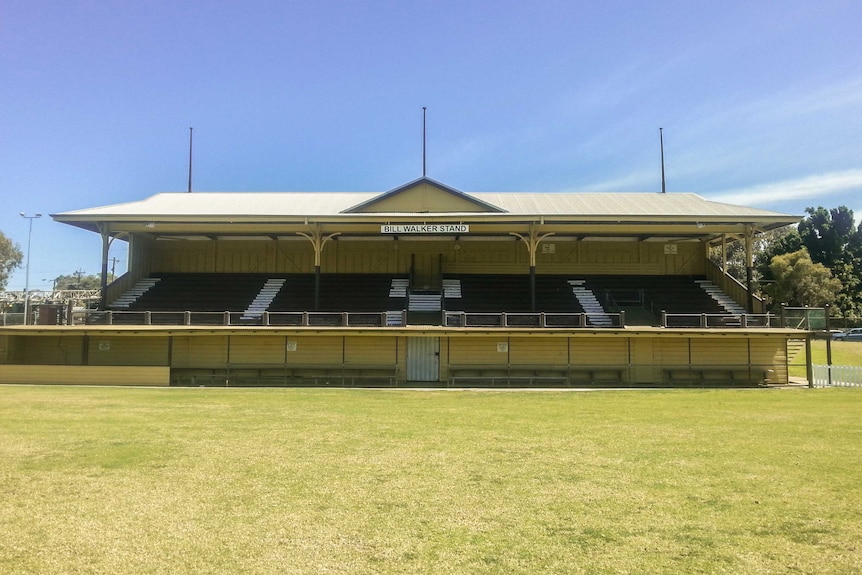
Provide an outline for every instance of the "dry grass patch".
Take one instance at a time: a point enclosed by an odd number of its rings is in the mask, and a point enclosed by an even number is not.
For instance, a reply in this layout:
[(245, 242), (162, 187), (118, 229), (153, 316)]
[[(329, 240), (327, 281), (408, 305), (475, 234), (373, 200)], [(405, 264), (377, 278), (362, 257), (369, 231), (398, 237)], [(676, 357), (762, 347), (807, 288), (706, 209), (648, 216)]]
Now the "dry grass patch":
[(862, 523), (858, 503), (862, 498), (862, 393), (858, 390), (745, 390), (593, 392), (438, 392), (335, 390), (130, 389), (2, 387), (0, 397), (0, 572), (17, 573), (525, 573), (857, 573), (862, 571)]

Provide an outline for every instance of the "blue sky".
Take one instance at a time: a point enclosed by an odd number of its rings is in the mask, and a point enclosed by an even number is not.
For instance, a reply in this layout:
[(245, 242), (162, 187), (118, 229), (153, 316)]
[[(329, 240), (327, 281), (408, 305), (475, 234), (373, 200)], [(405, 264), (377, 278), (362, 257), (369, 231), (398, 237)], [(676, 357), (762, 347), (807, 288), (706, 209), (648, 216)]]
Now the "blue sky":
[[(98, 236), (53, 222), (47, 214), (141, 199), (161, 191), (185, 191), (188, 179), (188, 128), (194, 127), (193, 188), (198, 191), (386, 191), (421, 176), (422, 106), (428, 107), (428, 176), (463, 191), (661, 191), (659, 129), (663, 128), (668, 192), (696, 192), (708, 198), (801, 215), (807, 206), (847, 206), (862, 215), (862, 4), (854, 1), (700, 2), (444, 1), (228, 1), (0, 0), (0, 231), (26, 248), (27, 222), (18, 212), (46, 214), (33, 223), (30, 288), (50, 287), (50, 278), (80, 270), (98, 273), (101, 250)], [(14, 275), (7, 288), (24, 289), (24, 269)], [(114, 250), (120, 268), (126, 266), (124, 250)]]

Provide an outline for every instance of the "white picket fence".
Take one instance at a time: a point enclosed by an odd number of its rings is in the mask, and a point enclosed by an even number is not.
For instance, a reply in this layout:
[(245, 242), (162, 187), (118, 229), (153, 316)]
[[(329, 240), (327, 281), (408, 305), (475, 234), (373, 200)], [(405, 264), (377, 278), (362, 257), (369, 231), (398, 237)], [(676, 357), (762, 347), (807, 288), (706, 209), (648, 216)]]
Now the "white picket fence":
[(825, 365), (813, 365), (813, 387), (828, 387), (830, 384), (830, 368), (831, 370), (831, 386), (836, 387), (862, 387), (862, 367), (855, 366)]

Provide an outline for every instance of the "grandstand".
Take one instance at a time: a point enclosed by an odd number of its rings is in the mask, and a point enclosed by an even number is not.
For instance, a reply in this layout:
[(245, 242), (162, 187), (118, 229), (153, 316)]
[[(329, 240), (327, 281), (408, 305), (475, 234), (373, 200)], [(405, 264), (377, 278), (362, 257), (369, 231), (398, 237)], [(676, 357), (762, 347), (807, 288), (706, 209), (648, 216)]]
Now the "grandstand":
[(89, 380), (120, 383), (117, 379), (164, 385), (303, 385), (546, 386), (757, 385), (787, 382), (787, 344), (807, 334), (779, 326), (748, 289), (707, 259), (709, 248), (743, 241), (749, 254), (756, 234), (799, 221), (795, 216), (708, 201), (693, 194), (604, 194), (464, 193), (425, 177), (383, 193), (166, 193), (135, 202), (52, 215), (56, 221), (96, 232), (102, 238), (103, 270), (107, 267), (107, 245), (116, 240), (128, 242), (130, 268), (125, 275), (104, 288), (101, 309), (66, 315), (59, 325), (0, 327), (0, 382)]

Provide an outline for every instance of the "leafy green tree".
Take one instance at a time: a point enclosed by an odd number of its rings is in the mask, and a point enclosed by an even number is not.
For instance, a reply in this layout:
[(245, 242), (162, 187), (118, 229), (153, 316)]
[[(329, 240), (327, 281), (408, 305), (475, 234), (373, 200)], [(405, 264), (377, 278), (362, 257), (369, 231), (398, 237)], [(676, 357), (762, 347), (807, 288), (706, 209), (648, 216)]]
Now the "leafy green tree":
[[(753, 256), (755, 289), (762, 293), (761, 285), (774, 281), (769, 265), (774, 256), (793, 252), (802, 248), (802, 242), (795, 226), (786, 226), (781, 228), (764, 233), (756, 237), (753, 246)], [(726, 257), (727, 273), (744, 283), (746, 279), (746, 262), (745, 245), (743, 241), (736, 241), (727, 244), (727, 253)], [(720, 266), (722, 262), (721, 251), (721, 246), (714, 246), (711, 250), (709, 256), (714, 263)]]
[(854, 229), (854, 213), (844, 205), (830, 210), (821, 207), (805, 209), (809, 215), (799, 226), (799, 234), (803, 245), (807, 248), (813, 262), (822, 264), (831, 270), (832, 274), (841, 281), (843, 288), (835, 303), (841, 314), (856, 316), (862, 315), (862, 262), (862, 224)]
[(86, 275), (83, 271), (78, 270), (74, 273), (69, 275), (61, 275), (54, 279), (54, 288), (58, 290), (76, 290), (99, 289), (101, 284), (100, 276), (97, 274)]
[(19, 267), (23, 260), (23, 253), (18, 245), (9, 239), (0, 231), (0, 290), (5, 289), (9, 278), (13, 270)]
[(795, 252), (803, 248), (802, 240), (795, 226), (788, 226), (768, 233), (771, 234), (768, 240), (756, 246), (755, 255), (755, 267), (760, 280), (767, 283), (774, 280), (770, 267), (772, 259), (777, 255), (782, 255)]
[(834, 278), (830, 270), (822, 264), (813, 262), (807, 250), (803, 248), (794, 253), (773, 256), (770, 265), (770, 272), (774, 280), (770, 283), (764, 286), (764, 290), (776, 303), (785, 303), (792, 306), (800, 306), (821, 307), (827, 304), (834, 305), (843, 287), (839, 279)]

